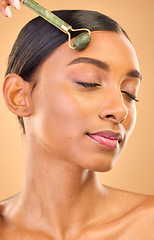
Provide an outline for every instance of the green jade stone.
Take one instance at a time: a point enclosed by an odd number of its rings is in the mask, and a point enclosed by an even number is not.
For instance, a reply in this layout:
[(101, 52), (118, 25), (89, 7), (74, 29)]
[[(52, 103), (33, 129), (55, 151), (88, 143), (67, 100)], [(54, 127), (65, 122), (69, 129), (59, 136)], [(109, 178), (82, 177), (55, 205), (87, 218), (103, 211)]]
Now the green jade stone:
[(90, 42), (91, 41), (91, 37), (89, 33), (88, 32), (84, 32), (84, 33), (79, 34), (75, 39), (73, 43), (73, 48), (74, 46), (75, 50), (82, 50), (86, 48)]
[(49, 11), (38, 3), (33, 0), (23, 0), (23, 4), (28, 7), (35, 12), (40, 16), (53, 25), (59, 29), (60, 29), (63, 24), (65, 24), (65, 22), (61, 19), (51, 12)]

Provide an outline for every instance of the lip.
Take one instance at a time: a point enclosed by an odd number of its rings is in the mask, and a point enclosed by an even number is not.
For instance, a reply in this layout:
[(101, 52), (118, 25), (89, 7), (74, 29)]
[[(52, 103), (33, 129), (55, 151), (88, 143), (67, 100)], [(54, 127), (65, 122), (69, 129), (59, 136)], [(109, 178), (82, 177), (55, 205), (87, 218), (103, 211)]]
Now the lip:
[(121, 142), (123, 138), (121, 133), (117, 132), (109, 131), (101, 131), (103, 132), (91, 133), (93, 134), (87, 133), (88, 136), (96, 142), (109, 148), (117, 148), (119, 147), (119, 143)]

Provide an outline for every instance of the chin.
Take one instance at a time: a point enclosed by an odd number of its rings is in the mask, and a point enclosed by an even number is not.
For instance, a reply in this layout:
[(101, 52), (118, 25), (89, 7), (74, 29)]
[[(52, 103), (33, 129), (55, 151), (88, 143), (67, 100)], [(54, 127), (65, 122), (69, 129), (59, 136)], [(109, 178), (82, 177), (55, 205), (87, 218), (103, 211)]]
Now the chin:
[(99, 166), (97, 166), (89, 168), (88, 169), (95, 172), (106, 172), (110, 171), (113, 167), (112, 165), (108, 166), (103, 166), (105, 165), (101, 166), (97, 167)]
[(96, 159), (92, 161), (87, 162), (89, 163), (85, 165), (84, 164), (84, 168), (92, 171), (99, 172), (107, 172), (111, 170), (114, 166), (116, 162), (116, 160), (115, 158), (113, 162), (113, 158), (112, 161), (109, 159), (103, 160), (105, 159), (101, 160), (103, 159)]

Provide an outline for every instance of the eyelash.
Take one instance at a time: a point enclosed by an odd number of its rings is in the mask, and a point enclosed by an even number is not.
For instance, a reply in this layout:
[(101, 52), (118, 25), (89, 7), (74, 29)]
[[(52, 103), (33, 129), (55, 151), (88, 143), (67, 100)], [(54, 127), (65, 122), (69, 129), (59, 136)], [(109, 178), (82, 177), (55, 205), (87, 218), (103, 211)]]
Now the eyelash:
[(75, 82), (80, 85), (81, 85), (86, 88), (91, 88), (99, 86), (102, 86), (100, 84), (94, 83), (89, 83), (79, 82)]
[(120, 91), (123, 93), (127, 95), (128, 97), (137, 102), (138, 102), (140, 101), (136, 99), (136, 97), (125, 91)]
[[(90, 83), (76, 82), (77, 84), (81, 85), (86, 88), (94, 88), (92, 87), (102, 86), (100, 84), (94, 83)], [(128, 97), (137, 102), (138, 102), (140, 101), (136, 99), (136, 97), (125, 91), (120, 91), (123, 93), (127, 95)]]

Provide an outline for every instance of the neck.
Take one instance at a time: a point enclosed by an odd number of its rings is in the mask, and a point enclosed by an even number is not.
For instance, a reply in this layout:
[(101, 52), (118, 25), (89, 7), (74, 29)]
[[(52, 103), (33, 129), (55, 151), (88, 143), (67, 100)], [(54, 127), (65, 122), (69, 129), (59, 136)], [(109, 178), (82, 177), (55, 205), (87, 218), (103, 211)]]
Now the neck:
[(52, 228), (55, 233), (58, 237), (64, 239), (64, 232), (66, 233), (69, 225), (69, 234), (74, 234), (80, 231), (85, 226), (99, 216), (99, 204), (95, 204), (101, 201), (104, 190), (98, 180), (96, 173), (89, 170), (82, 169), (68, 161), (64, 161), (54, 157), (49, 154), (45, 154), (43, 150), (33, 147), (33, 151), (31, 148), (27, 148), (26, 159), (25, 176), (22, 191), (19, 196), (18, 203), (16, 208), (18, 213), (22, 211), (23, 217), (27, 216), (28, 220), (30, 215), (33, 222), (33, 224), (26, 220), (29, 226), (31, 226), (40, 223), (40, 227), (47, 230)]

